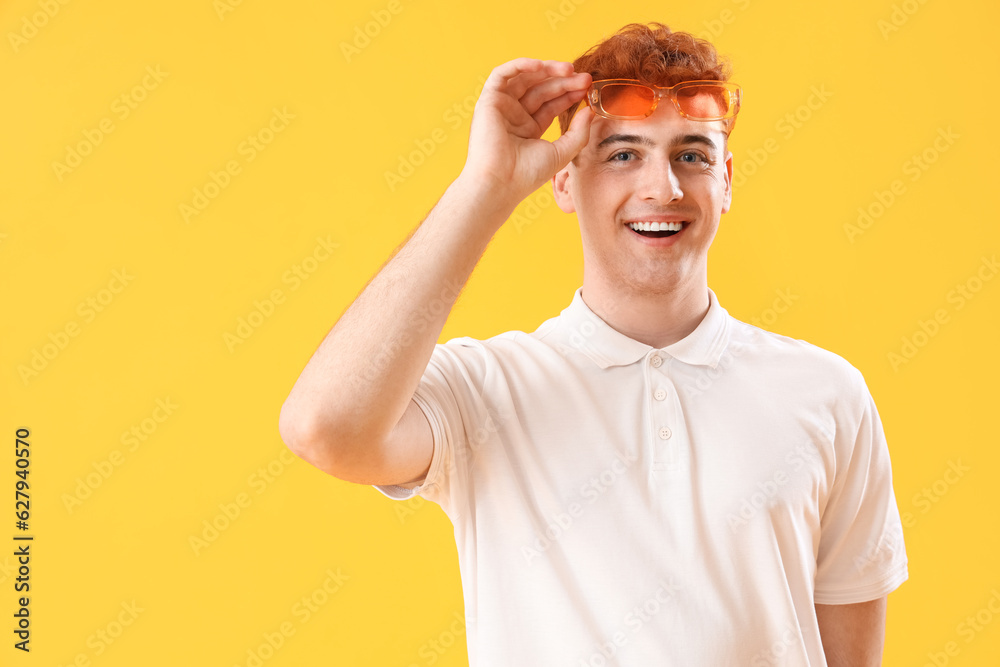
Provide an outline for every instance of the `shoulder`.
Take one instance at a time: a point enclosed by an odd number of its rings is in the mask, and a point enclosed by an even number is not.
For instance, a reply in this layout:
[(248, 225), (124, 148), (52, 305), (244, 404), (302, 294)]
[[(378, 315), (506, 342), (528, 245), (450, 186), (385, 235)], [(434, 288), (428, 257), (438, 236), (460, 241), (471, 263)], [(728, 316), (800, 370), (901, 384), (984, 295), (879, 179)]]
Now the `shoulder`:
[(544, 335), (548, 322), (534, 332), (511, 330), (483, 339), (466, 336), (454, 338), (435, 346), (429, 365), (452, 377), (464, 376), (465, 380), (482, 387), (507, 384), (565, 372), (569, 363), (567, 355), (569, 351), (558, 346), (558, 339)]
[(780, 376), (826, 387), (843, 396), (848, 396), (856, 399), (869, 393), (861, 371), (839, 354), (804, 340), (791, 337), (765, 330), (730, 317), (731, 331), (728, 353), (735, 358), (744, 357), (766, 376)]
[(443, 343), (438, 343), (435, 349), (442, 349), (459, 354), (488, 355), (505, 354), (523, 347), (525, 340), (531, 336), (521, 331), (513, 330), (495, 335), (491, 337), (482, 339), (466, 336), (452, 338)]
[(484, 339), (480, 339), (468, 336), (456, 337), (436, 345), (432, 355), (432, 361), (459, 363), (471, 369), (479, 368), (484, 370), (490, 366), (505, 365), (524, 357), (526, 349), (532, 347), (532, 336), (521, 331), (512, 330)]

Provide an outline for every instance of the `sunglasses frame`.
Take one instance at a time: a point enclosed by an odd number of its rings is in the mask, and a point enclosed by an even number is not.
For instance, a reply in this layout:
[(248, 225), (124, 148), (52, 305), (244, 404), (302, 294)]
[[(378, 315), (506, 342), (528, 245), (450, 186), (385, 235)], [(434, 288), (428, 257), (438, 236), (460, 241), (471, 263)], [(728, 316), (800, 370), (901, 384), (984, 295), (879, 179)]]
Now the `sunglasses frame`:
[[(654, 113), (661, 98), (668, 97), (680, 115), (691, 120), (708, 122), (717, 121), (726, 121), (727, 128), (731, 130), (742, 101), (742, 89), (736, 84), (724, 81), (706, 80), (682, 81), (670, 87), (662, 87), (649, 84), (633, 79), (606, 79), (593, 81), (584, 99), (597, 115), (614, 120), (640, 120), (648, 117)], [(653, 91), (654, 97), (648, 111), (643, 115), (617, 115), (606, 112), (600, 104), (600, 92), (603, 87), (613, 84), (629, 84), (643, 87)], [(726, 114), (720, 117), (699, 117), (686, 113), (681, 107), (677, 99), (677, 92), (687, 88), (708, 85), (724, 89), (730, 96), (730, 103)]]

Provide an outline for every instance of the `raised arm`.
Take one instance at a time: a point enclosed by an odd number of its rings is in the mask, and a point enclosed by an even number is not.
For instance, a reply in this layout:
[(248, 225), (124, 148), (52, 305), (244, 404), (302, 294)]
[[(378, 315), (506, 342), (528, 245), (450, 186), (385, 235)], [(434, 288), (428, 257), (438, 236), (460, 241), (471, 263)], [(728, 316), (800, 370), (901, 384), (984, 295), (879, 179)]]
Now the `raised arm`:
[(475, 108), (470, 131), (469, 151), (465, 167), (421, 224), (384, 265), (334, 325), (307, 364), (282, 407), (278, 426), (283, 441), (301, 458), (336, 477), (357, 483), (413, 485), (423, 479), (429, 467), (433, 450), (430, 427), (412, 398), (455, 301), (493, 236), (520, 201), (554, 175), (587, 143), (592, 112), (587, 108), (576, 115), (568, 132), (552, 143), (539, 139), (558, 113), (581, 100), (591, 80), (588, 74), (574, 75), (570, 63), (519, 58), (493, 69)]

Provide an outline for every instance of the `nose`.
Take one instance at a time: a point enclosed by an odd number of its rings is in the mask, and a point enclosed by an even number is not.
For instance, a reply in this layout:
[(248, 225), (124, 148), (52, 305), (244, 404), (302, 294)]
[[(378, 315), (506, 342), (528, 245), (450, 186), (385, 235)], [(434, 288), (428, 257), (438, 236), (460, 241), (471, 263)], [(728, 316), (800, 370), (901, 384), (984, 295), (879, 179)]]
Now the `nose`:
[(672, 168), (668, 158), (648, 160), (646, 167), (638, 177), (637, 193), (642, 200), (664, 204), (680, 201), (684, 196), (679, 179)]

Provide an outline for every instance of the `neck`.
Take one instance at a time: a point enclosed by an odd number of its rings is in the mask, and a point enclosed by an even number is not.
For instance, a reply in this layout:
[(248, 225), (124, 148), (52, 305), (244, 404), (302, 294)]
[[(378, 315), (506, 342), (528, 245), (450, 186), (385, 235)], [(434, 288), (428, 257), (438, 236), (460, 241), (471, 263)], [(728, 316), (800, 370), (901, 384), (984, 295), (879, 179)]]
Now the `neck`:
[(628, 337), (656, 348), (663, 348), (682, 339), (694, 331), (707, 314), (710, 305), (708, 293), (707, 277), (703, 275), (688, 281), (676, 284), (662, 291), (623, 289), (621, 285), (610, 285), (604, 281), (595, 280), (587, 282), (586, 275), (581, 295), (586, 305), (612, 328)]

